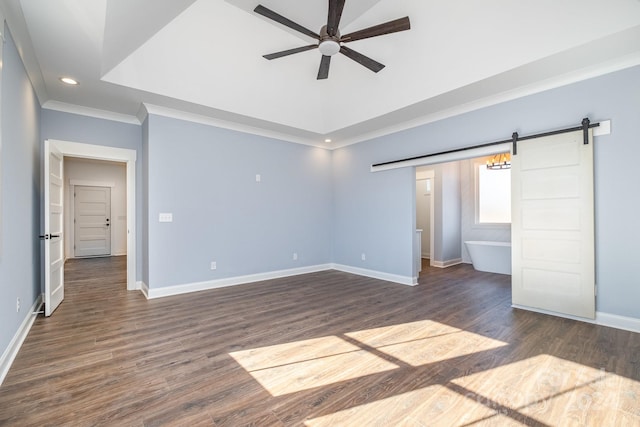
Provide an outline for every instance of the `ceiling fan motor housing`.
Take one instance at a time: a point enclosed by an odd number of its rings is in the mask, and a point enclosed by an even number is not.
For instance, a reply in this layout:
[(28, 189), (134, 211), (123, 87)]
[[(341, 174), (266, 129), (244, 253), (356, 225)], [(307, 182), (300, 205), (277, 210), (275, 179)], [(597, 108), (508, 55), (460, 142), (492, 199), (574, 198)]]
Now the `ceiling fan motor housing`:
[(327, 32), (327, 27), (326, 25), (321, 28), (320, 34), (320, 38), (319, 49), (323, 56), (332, 56), (340, 51), (340, 42), (339, 44), (340, 35), (339, 31), (336, 31), (336, 35), (332, 37)]

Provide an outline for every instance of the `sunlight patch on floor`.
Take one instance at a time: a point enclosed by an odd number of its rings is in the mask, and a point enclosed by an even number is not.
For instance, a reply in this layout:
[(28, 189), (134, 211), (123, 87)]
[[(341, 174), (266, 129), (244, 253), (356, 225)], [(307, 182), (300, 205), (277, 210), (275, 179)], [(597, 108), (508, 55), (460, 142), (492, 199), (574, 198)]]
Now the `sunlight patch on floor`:
[(419, 321), (348, 333), (345, 335), (403, 362), (412, 366), (419, 366), (506, 346), (507, 343), (429, 320)]
[(442, 385), (434, 385), (420, 389), (390, 397), (305, 421), (305, 426), (312, 427), (357, 425), (364, 426), (404, 426), (408, 427), (429, 426), (461, 426), (473, 421), (465, 415), (469, 413), (479, 414), (485, 417), (491, 417), (496, 426), (523, 426), (500, 414), (496, 417), (494, 410), (481, 404), (474, 399), (466, 398)]
[(303, 390), (324, 386), (363, 376), (396, 369), (398, 366), (335, 336), (319, 338), (230, 353), (233, 358), (246, 370), (270, 393), (274, 396), (297, 392)]
[(296, 392), (395, 369), (407, 365), (418, 366), (495, 348), (506, 345), (505, 343), (432, 321), (426, 320), (348, 333), (343, 336), (330, 336), (234, 352), (229, 354), (266, 389), (275, 396)]
[[(458, 391), (465, 390), (468, 396), (488, 406), (507, 412), (517, 413), (553, 426), (560, 418), (572, 425), (596, 425), (604, 419), (611, 420), (610, 425), (640, 425), (640, 383), (615, 374), (549, 355), (544, 354), (516, 362), (503, 365), (454, 380), (452, 383), (459, 387)], [(482, 420), (486, 415), (483, 410), (468, 413), (473, 419)], [(626, 390), (621, 395), (617, 390)]]

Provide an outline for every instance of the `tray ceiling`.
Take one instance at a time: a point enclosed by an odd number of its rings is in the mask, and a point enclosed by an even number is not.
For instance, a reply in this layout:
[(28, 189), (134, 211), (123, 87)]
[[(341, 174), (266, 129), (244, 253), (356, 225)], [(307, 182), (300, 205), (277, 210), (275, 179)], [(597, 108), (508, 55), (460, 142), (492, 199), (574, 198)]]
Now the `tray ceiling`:
[[(491, 103), (640, 63), (640, 0), (536, 0), (513, 2), (501, 0), (448, 0), (426, 1), (369, 0), (347, 1), (340, 30), (342, 34), (405, 16), (410, 16), (412, 30), (354, 42), (349, 46), (387, 66), (377, 74), (341, 55), (334, 56), (328, 80), (315, 80), (321, 56), (317, 49), (267, 62), (261, 55), (313, 43), (314, 41), (252, 12), (259, 1), (163, 0), (2, 0), (12, 33), (16, 36), (27, 69), (43, 107), (96, 114), (103, 113), (133, 120), (143, 102), (153, 108), (195, 115), (210, 122), (297, 142), (318, 145), (330, 137), (340, 146)], [(263, 5), (317, 32), (326, 21), (327, 0), (262, 0)], [(81, 81), (78, 87), (62, 86), (58, 78), (67, 74)]]

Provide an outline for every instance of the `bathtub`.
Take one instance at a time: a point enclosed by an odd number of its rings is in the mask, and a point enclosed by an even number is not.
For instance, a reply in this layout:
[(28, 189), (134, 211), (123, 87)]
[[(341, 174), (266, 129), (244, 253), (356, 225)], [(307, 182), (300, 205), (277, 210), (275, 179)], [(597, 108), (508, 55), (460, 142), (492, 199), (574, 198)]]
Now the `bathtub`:
[(479, 241), (464, 241), (473, 265), (474, 269), (480, 271), (504, 274), (511, 274), (511, 242)]

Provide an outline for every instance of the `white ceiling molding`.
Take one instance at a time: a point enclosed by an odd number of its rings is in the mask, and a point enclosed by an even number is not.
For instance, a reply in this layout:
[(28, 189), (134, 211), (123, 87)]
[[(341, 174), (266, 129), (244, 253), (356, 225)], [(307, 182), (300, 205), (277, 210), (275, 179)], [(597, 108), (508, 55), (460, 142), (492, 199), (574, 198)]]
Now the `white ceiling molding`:
[(141, 123), (136, 116), (112, 112), (112, 111), (103, 110), (72, 104), (57, 101), (49, 100), (42, 105), (42, 108), (45, 109), (86, 116), (96, 118), (125, 123), (140, 125)]
[(241, 124), (192, 113), (151, 104), (144, 103), (138, 115), (139, 122), (144, 122), (149, 114), (161, 116), (215, 127), (256, 135), (279, 140), (327, 149), (327, 145), (318, 141), (298, 138), (293, 138), (289, 135)]

